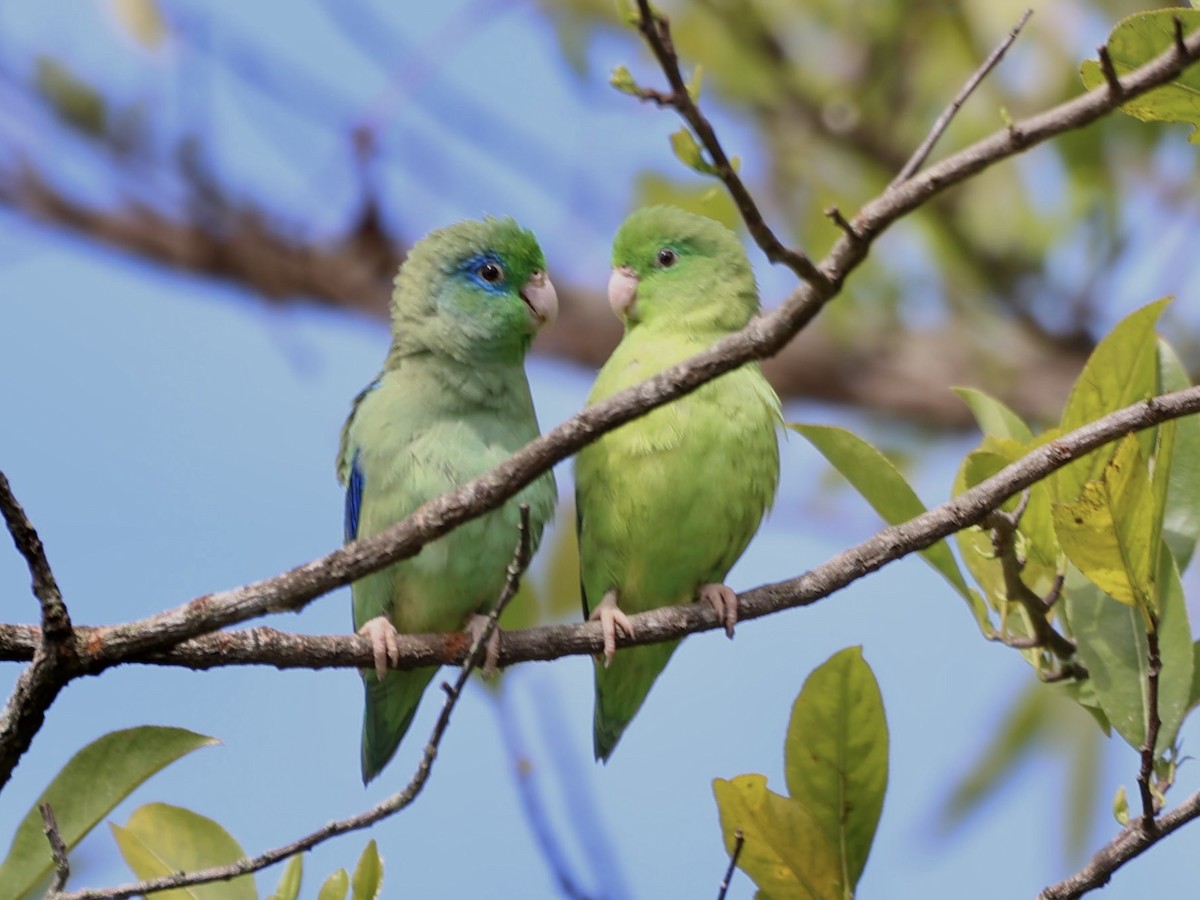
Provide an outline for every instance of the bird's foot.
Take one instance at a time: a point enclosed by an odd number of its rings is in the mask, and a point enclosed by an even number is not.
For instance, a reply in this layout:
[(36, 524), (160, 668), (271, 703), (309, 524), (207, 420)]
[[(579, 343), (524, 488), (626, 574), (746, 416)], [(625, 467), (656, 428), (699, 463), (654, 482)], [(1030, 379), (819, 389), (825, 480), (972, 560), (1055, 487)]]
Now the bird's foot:
[(370, 638), (373, 651), (374, 667), (378, 680), (382, 681), (390, 667), (399, 663), (400, 653), (397, 630), (386, 616), (378, 616), (366, 622), (357, 633)]
[(617, 601), (617, 594), (616, 590), (609, 590), (604, 596), (600, 603), (594, 608), (589, 616), (589, 622), (598, 620), (601, 624), (604, 641), (604, 659), (606, 668), (610, 665), (615, 654), (616, 648), (616, 632), (618, 628), (629, 638), (634, 637), (634, 628), (629, 618), (619, 607)]
[[(492, 632), (486, 643), (485, 655), (481, 670), (484, 677), (489, 679), (495, 676), (499, 664), (501, 644), (501, 629), (497, 626)], [(475, 613), (468, 621), (464, 630), (471, 640), (471, 647), (482, 638), (490, 621), (490, 616)]]
[(700, 586), (698, 590), (698, 599), (711, 605), (724, 625), (725, 631), (729, 638), (734, 637), (734, 629), (738, 619), (738, 601), (737, 594), (726, 585), (717, 583), (708, 583)]

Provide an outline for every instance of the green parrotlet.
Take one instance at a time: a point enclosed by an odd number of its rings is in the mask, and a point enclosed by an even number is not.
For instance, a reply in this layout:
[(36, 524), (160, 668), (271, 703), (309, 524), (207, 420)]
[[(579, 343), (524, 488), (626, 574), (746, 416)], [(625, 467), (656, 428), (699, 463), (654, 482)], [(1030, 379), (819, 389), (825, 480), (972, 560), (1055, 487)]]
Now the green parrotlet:
[[(537, 331), (557, 316), (557, 299), (542, 252), (533, 234), (506, 218), (479, 221), (464, 221), (432, 232), (414, 246), (396, 279), (392, 302), (392, 342), (381, 373), (356, 399), (342, 433), (338, 461), (338, 478), (345, 486), (345, 541), (380, 533), (427, 501), (491, 469), (539, 434), (524, 364), (525, 355)], [(426, 545), (417, 555), (353, 582), (353, 626), (372, 640), (376, 668), (362, 672), (366, 698), (361, 757), (362, 779), (369, 783), (390, 760), (409, 727), (434, 668), (400, 671), (388, 668), (398, 657), (396, 634), (478, 629), (499, 595), (518, 540), (520, 503), (529, 504), (532, 543), (535, 548), (557, 501), (553, 476), (548, 472), (497, 509)]]
[[(605, 652), (595, 665), (594, 755), (606, 761), (679, 643), (675, 641), (615, 650), (616, 632), (634, 633), (627, 615), (700, 600), (714, 606), (731, 636), (737, 619), (737, 595), (722, 582), (756, 532), (776, 493), (779, 471), (777, 428), (782, 424), (780, 402), (756, 363), (749, 363), (609, 433), (577, 454), (575, 472), (584, 616), (603, 623)], [(650, 207), (632, 214), (615, 235), (608, 298), (625, 327), (623, 338), (598, 375), (588, 401), (595, 404), (705, 349), (746, 325), (759, 310), (757, 287), (746, 253), (734, 233), (713, 220), (670, 207)]]

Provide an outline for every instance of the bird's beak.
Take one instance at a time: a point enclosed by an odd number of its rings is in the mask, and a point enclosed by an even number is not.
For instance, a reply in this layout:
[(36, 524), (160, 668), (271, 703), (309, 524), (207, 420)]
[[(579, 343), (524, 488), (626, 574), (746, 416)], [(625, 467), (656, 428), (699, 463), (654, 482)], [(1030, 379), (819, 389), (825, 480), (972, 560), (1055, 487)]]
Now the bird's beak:
[(637, 298), (638, 277), (629, 266), (621, 266), (613, 268), (608, 285), (608, 299), (613, 310), (622, 321), (632, 312), (634, 304)]
[(558, 303), (556, 291), (546, 273), (538, 271), (533, 273), (519, 292), (522, 299), (531, 310), (538, 321), (538, 327), (547, 324), (551, 324), (556, 320), (558, 311)]

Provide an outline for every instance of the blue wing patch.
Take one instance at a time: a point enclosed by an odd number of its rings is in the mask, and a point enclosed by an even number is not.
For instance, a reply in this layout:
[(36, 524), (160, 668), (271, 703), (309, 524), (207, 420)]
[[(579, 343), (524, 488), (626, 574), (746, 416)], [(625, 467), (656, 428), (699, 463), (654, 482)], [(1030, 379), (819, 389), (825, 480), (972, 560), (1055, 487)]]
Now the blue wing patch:
[(344, 539), (348, 543), (357, 537), (364, 480), (362, 472), (359, 466), (358, 454), (356, 450), (347, 482), (345, 501)]

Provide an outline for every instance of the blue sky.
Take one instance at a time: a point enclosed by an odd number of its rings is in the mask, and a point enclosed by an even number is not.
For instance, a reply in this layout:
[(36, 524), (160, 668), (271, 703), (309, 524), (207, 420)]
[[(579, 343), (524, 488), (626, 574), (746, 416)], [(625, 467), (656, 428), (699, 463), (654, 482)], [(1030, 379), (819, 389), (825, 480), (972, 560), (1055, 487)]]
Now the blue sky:
[[(383, 324), (304, 305), (272, 310), (236, 288), (171, 273), (3, 213), (0, 222), (0, 464), (39, 530), (77, 623), (128, 620), (307, 561), (340, 543), (341, 496), (332, 471), (337, 434), (354, 394), (373, 377), (388, 343)], [(844, 646), (860, 644), (881, 685), (891, 730), (890, 792), (859, 896), (1027, 896), (1072, 870), (1060, 855), (1062, 762), (1027, 765), (1001, 798), (950, 838), (938, 833), (934, 813), (949, 787), (977, 758), (997, 716), (1030, 675), (1016, 654), (981, 641), (962, 602), (918, 560), (905, 560), (812, 607), (744, 624), (733, 643), (711, 633), (685, 642), (607, 767), (590, 762), (591, 668), (584, 657), (520, 666), (505, 677), (505, 705), (579, 880), (607, 897), (714, 896), (724, 863), (711, 779), (761, 771), (782, 791), (782, 740), (791, 703), (810, 670)], [(550, 31), (529, 5), (517, 4), (464, 37), (411, 92), (474, 91), (484, 78), (496, 113), (578, 165), (541, 191), (482, 151), (412, 98), (389, 99), (386, 77), (345, 47), (320, 74), (360, 105), (345, 114), (395, 107), (385, 140), (411, 152), (409, 167), (388, 174), (388, 194), (402, 203), (406, 235), (486, 212), (511, 214), (540, 233), (553, 272), (601, 286), (607, 276), (607, 240), (629, 207), (632, 172), (652, 162), (669, 168), (670, 115), (640, 108), (603, 85), (606, 66), (635, 59), (632, 41), (601, 40), (590, 82), (565, 71)], [(252, 853), (374, 804), (408, 780), (437, 709), (427, 700), (408, 740), (382, 778), (364, 791), (357, 774), (361, 692), (356, 673), (240, 669), (201, 673), (130, 666), (74, 683), (59, 699), (0, 802), (1, 841), (72, 752), (109, 729), (147, 723), (176, 725), (218, 737), (222, 746), (197, 752), (151, 780), (109, 818), (121, 824), (141, 802), (182, 804), (220, 821)], [(412, 808), (371, 830), (386, 861), (386, 897), (558, 896), (522, 812), (492, 695), (476, 686), (459, 707), (426, 791)], [(321, 181), (345, 147), (304, 140), (307, 126), (276, 112), (278, 134), (249, 127), (266, 108), (210, 72), (208, 108), (222, 173), (264, 202), (307, 211), (309, 228), (328, 231), (353, 208), (353, 190)], [(849, 492), (829, 491), (824, 465), (799, 437), (784, 444), (783, 483), (774, 514), (728, 580), (738, 589), (793, 576), (875, 531), (876, 520)], [(33, 43), (57, 42), (82, 68), (111, 66), (131, 98), (167, 90), (144, 73), (173, 71), (171, 59), (141, 58), (125, 43), (105, 56), (86, 28), (108, 28), (104, 17), (52, 34), (26, 3), (2, 23)], [(1175, 895), (1197, 872), (1188, 837), (1178, 836), (1117, 875), (1105, 898)], [(283, 7), (278, 2), (227, 10), (242, 30), (295, 57), (330, 45), (318, 7), (288, 5), (287, 27), (267, 31)], [(543, 427), (554, 426), (582, 406), (592, 373), (561, 362), (533, 359), (528, 370)], [(915, 477), (928, 503), (944, 498), (968, 438), (925, 447)], [(76, 886), (128, 880), (107, 829), (100, 828), (79, 850)], [(340, 591), (270, 625), (319, 634), (349, 631), (349, 593)], [(0, 550), (0, 593), (8, 620), (36, 621), (27, 573), (15, 553)], [(306, 897), (333, 868), (353, 865), (367, 834), (333, 840), (309, 855)], [(1115, 747), (1106, 764), (1103, 797), (1134, 781), (1135, 755)], [(452, 10), (427, 6), (404, 23), (413, 40), (439, 32)], [(68, 148), (51, 165), (77, 176), (81, 191), (103, 191)], [(573, 185), (596, 194), (595, 214), (581, 220), (561, 198)], [(838, 411), (796, 405), (791, 419), (853, 422)], [(426, 176), (444, 144), (450, 183)], [(1177, 793), (1196, 789), (1195, 767), (1184, 766)], [(739, 874), (729, 896), (748, 899), (753, 885)], [(1200, 739), (1194, 720), (1182, 731), (1185, 751)], [(0, 667), (0, 688), (9, 689), (20, 667)], [(615, 864), (596, 872), (603, 839)], [(279, 878), (273, 870), (258, 878), (264, 896)], [(1091, 844), (1116, 830), (1104, 815)], [(178, 3), (167, 8), (197, 16), (200, 3)]]

